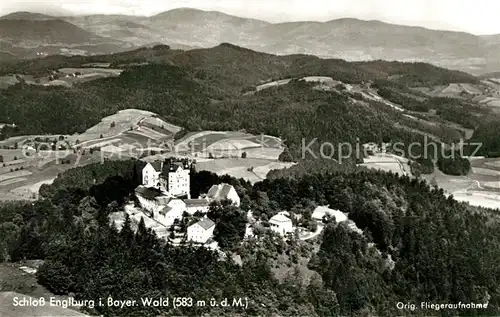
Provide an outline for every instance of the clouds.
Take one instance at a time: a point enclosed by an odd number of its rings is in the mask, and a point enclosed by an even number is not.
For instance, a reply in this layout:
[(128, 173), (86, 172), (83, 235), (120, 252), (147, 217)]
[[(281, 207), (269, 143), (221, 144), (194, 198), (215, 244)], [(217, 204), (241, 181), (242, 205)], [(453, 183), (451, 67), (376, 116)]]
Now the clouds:
[(153, 15), (168, 10), (181, 7), (189, 7), (207, 10), (214, 10), (245, 17), (257, 18), (273, 22), (295, 21), (302, 20), (315, 20), (324, 21), (344, 17), (354, 17), (370, 20), (374, 19), (394, 23), (410, 25), (418, 25), (438, 29), (450, 29), (480, 34), (500, 33), (500, 20), (497, 16), (500, 11), (500, 1), (496, 0), (30, 0), (0, 0), (0, 10), (2, 14), (21, 10), (57, 14), (89, 14), (96, 13), (142, 15)]

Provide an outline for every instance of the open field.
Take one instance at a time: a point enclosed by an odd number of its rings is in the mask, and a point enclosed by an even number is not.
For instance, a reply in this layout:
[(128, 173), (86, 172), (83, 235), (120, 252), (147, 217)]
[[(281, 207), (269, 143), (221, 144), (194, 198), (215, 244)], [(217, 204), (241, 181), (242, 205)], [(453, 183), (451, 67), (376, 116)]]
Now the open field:
[(18, 170), (20, 171), (15, 171), (7, 173), (0, 175), (0, 182), (7, 180), (9, 180), (15, 178), (27, 176), (32, 174), (30, 171), (26, 170)]
[(5, 89), (23, 80), (28, 84), (32, 85), (55, 86), (59, 86), (70, 87), (76, 84), (104, 78), (119, 76), (123, 71), (122, 69), (100, 68), (63, 68), (56, 70), (54, 70), (52, 75), (34, 78), (32, 75), (17, 74), (0, 77), (0, 89)]
[[(316, 82), (320, 85), (316, 88), (330, 88), (340, 83), (341, 82), (337, 81), (330, 77), (320, 76), (307, 76), (309, 77), (298, 78), (299, 80), (303, 80), (307, 82)], [(292, 79), (293, 78), (289, 78), (287, 79), (278, 80), (258, 85), (255, 89), (255, 91), (259, 91), (288, 84)]]
[(500, 195), (496, 193), (487, 192), (481, 191), (469, 191), (465, 192), (461, 192), (453, 193), (453, 196), (457, 201), (466, 202), (474, 206), (478, 206), (495, 209), (500, 209)]
[[(14, 137), (0, 142), (0, 146), (13, 148), (17, 143), (18, 149), (0, 149), (3, 161), (0, 165), (0, 200), (35, 199), (42, 184), (49, 183), (60, 173), (68, 169), (100, 161), (104, 158), (113, 159), (127, 159), (131, 157), (139, 158), (146, 148), (159, 147), (167, 139), (173, 139), (173, 135), (182, 129), (170, 124), (156, 117), (154, 113), (134, 109), (122, 110), (114, 115), (104, 118), (101, 122), (80, 135), (66, 136), (66, 140), (71, 147), (78, 143), (77, 148), (60, 151), (45, 151), (33, 152), (30, 156), (26, 156), (22, 148), (27, 141), (33, 142), (35, 138), (46, 139), (58, 139), (59, 135), (52, 136), (44, 135), (34, 135)], [(70, 164), (60, 164), (62, 158), (70, 160)], [(89, 153), (91, 148), (100, 148), (95, 153)], [(133, 131), (129, 131), (132, 126)]]
[(481, 185), (488, 188), (500, 189), (500, 180), (498, 181), (492, 181), (482, 182)]
[(24, 196), (28, 197), (30, 196), (37, 195), (40, 188), (43, 184), (51, 184), (55, 178), (50, 178), (52, 179), (48, 179), (29, 185), (22, 186), (14, 189), (10, 192), (12, 193), (19, 196)]
[(408, 161), (406, 158), (387, 153), (379, 153), (364, 159), (364, 163), (359, 165), (369, 168), (381, 170), (389, 172), (397, 173), (401, 175), (411, 175), (410, 169), (408, 165)]
[(498, 164), (499, 159), (484, 159), (480, 160), (472, 160), (472, 172), (466, 176), (456, 176), (446, 175), (436, 168), (434, 174), (421, 176), (429, 182), (434, 178), (438, 186), (444, 190), (446, 194), (451, 195), (458, 201), (463, 202), (467, 202), (474, 206), (480, 206), (488, 208), (500, 208), (500, 166), (495, 169)]
[[(209, 158), (211, 154), (214, 157), (241, 157), (243, 152), (247, 152), (247, 156), (254, 154), (259, 157), (269, 157), (272, 152), (264, 152), (270, 148), (281, 150), (276, 156), (277, 151), (273, 152), (275, 160), (283, 150), (281, 145), (282, 141), (279, 138), (266, 135), (260, 135), (258, 136), (242, 132), (228, 131), (204, 131), (190, 134), (176, 142), (175, 147), (177, 153), (182, 153), (186, 154), (190, 153), (199, 157)], [(263, 153), (258, 150), (259, 148), (264, 150)]]
[[(41, 184), (51, 183), (58, 174), (68, 169), (100, 161), (104, 158), (113, 159), (127, 159), (131, 157), (139, 158), (150, 149), (163, 153), (144, 158), (145, 161), (165, 158), (170, 156), (187, 157), (197, 160), (197, 169), (211, 171), (220, 175), (227, 174), (254, 182), (264, 179), (270, 170), (288, 167), (293, 164), (280, 162), (277, 160), (283, 150), (281, 138), (263, 135), (258, 136), (243, 132), (231, 131), (206, 131), (190, 133), (178, 141), (175, 147), (178, 151), (166, 152), (170, 149), (164, 144), (171, 144), (175, 133), (179, 132), (181, 128), (170, 124), (156, 117), (155, 113), (133, 109), (128, 109), (104, 118), (100, 123), (79, 135), (66, 136), (66, 140), (73, 148), (66, 151), (42, 151), (25, 158), (22, 149), (14, 150), (0, 149), (0, 155), (4, 155), (4, 166), (0, 166), (0, 200), (23, 199), (36, 199)], [(12, 146), (17, 143), (33, 141), (35, 137), (45, 140), (49, 136), (22, 136), (3, 141)], [(70, 164), (59, 164), (62, 158), (70, 159)], [(211, 155), (229, 157), (221, 159), (209, 159)], [(22, 166), (23, 170), (11, 171)], [(241, 158), (244, 151), (247, 158)]]
[(253, 183), (260, 181), (266, 178), (268, 172), (274, 169), (281, 169), (291, 167), (295, 163), (289, 163), (273, 161), (271, 160), (247, 158), (245, 159), (237, 158), (235, 159), (219, 159), (205, 160), (201, 162), (197, 162), (196, 167), (197, 170), (206, 170), (221, 175), (227, 174), (236, 178), (243, 178)]
[[(166, 122), (156, 117), (156, 114), (148, 111), (133, 109), (125, 109), (113, 115), (103, 118), (100, 123), (92, 127), (80, 135), (71, 136), (71, 139), (74, 143), (77, 139), (84, 144), (89, 140), (98, 140), (102, 134), (103, 138), (104, 139), (117, 136), (131, 130), (137, 130), (144, 133), (143, 131), (149, 131), (149, 133), (153, 133), (152, 138), (156, 139), (159, 137), (170, 138), (176, 133), (181, 130), (181, 128)], [(166, 134), (150, 129), (155, 126), (157, 126), (158, 130), (162, 129), (171, 133), (170, 134)], [(145, 127), (140, 126), (142, 122), (146, 123)], [(143, 137), (148, 137), (147, 133)]]
[(495, 170), (486, 168), (474, 167), (472, 169), (474, 174), (490, 176), (496, 176), (500, 177), (500, 171)]
[(66, 170), (79, 166), (101, 161), (101, 153), (97, 152), (93, 154), (88, 153), (82, 156), (77, 156), (73, 153), (65, 157), (70, 160), (70, 164), (62, 164), (54, 157), (42, 159), (43, 158), (35, 158), (30, 162), (30, 166), (26, 167), (22, 170), (12, 172), (0, 171), (0, 200), (29, 200), (36, 199), (38, 195), (38, 191), (41, 185), (45, 183), (51, 183), (54, 178), (60, 173)]

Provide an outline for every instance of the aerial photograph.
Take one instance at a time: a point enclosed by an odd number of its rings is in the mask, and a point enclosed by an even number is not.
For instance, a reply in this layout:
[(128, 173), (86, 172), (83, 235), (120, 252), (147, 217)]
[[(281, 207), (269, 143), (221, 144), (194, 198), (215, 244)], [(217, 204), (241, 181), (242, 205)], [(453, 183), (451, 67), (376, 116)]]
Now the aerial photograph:
[(500, 316), (500, 0), (4, 0), (0, 0), (0, 317), (122, 316), (126, 317), (213, 316), (329, 317), (428, 316)]

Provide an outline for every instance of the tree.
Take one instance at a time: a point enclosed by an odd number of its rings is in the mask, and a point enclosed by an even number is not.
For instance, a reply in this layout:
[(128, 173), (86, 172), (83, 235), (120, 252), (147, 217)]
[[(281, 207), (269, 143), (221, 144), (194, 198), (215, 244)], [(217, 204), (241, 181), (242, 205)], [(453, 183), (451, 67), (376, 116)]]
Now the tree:
[(3, 155), (0, 155), (0, 163), (3, 163), (4, 162), (4, 158)]
[(439, 186), (438, 185), (435, 175), (431, 180), (430, 185), (431, 183), (431, 186), (435, 187)]
[(242, 158), (244, 159), (247, 158), (247, 152), (242, 152), (241, 157)]
[(74, 285), (75, 280), (68, 267), (59, 261), (48, 261), (41, 266), (37, 272), (37, 276), (38, 282), (46, 287), (53, 293), (59, 295), (66, 294), (72, 290)]
[(293, 161), (293, 157), (290, 152), (288, 148), (285, 148), (281, 154), (279, 156), (279, 160), (285, 162), (291, 162)]
[(237, 246), (243, 240), (245, 233), (247, 220), (246, 213), (242, 211), (237, 207), (233, 205), (228, 201), (224, 201), (220, 203), (219, 202), (211, 204), (210, 210), (207, 216), (215, 222), (216, 226), (214, 232), (214, 239), (218, 242), (220, 247), (224, 249), (231, 249)]
[(130, 246), (134, 238), (134, 233), (131, 227), (131, 222), (130, 217), (127, 212), (125, 216), (125, 220), (121, 230), (120, 232), (120, 236), (122, 240), (125, 247), (126, 247)]
[(112, 123), (111, 121), (110, 128), (114, 128), (116, 125), (115, 121), (113, 121)]

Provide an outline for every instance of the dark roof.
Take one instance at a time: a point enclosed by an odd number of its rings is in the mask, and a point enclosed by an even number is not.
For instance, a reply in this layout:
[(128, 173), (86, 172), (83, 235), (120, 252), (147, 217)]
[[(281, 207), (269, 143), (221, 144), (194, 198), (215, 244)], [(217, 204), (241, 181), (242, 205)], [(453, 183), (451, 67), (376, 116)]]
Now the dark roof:
[(159, 212), (160, 214), (165, 215), (170, 211), (172, 210), (172, 207), (167, 206), (165, 207), (161, 210)]
[(205, 199), (188, 199), (184, 200), (184, 204), (185, 203), (187, 207), (202, 207), (209, 206), (209, 201), (208, 201)]
[(196, 223), (197, 224), (203, 228), (203, 229), (207, 230), (214, 226), (215, 226), (215, 224), (212, 220), (208, 218), (204, 218), (204, 219)]
[(160, 161), (155, 161), (151, 163), (151, 164), (155, 170), (155, 171), (160, 172), (162, 167), (162, 162)]
[(232, 187), (231, 185), (224, 183), (223, 184), (217, 185), (213, 185), (210, 189), (208, 193), (208, 196), (216, 200), (223, 200), (228, 198), (228, 195)]
[(179, 167), (183, 169), (189, 169), (189, 166), (185, 167), (182, 161), (175, 161), (173, 162), (168, 160), (167, 159), (163, 165), (163, 168), (161, 172), (161, 175), (164, 176), (169, 176), (167, 175), (171, 172), (176, 172)]
[(223, 184), (221, 189), (220, 190), (220, 197), (222, 197), (227, 198), (230, 191), (232, 187), (232, 186), (227, 184)]
[(173, 198), (166, 196), (159, 196), (155, 198), (160, 205), (167, 205), (170, 201)]
[(139, 187), (135, 190), (136, 193), (147, 199), (154, 199), (157, 197), (162, 195), (161, 191), (155, 188)]

